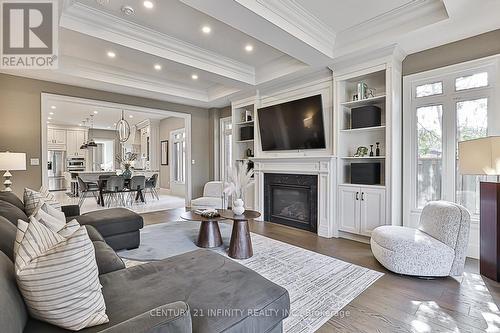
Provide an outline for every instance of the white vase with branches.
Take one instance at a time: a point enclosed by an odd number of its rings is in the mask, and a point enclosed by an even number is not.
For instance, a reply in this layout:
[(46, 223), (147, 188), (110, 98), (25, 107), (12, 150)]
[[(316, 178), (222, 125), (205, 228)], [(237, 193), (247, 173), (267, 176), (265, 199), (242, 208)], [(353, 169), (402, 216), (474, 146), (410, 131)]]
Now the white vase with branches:
[(233, 201), (232, 208), (234, 214), (239, 215), (243, 214), (245, 210), (244, 205), (244, 195), (245, 191), (250, 185), (254, 173), (253, 168), (248, 168), (248, 161), (238, 161), (228, 172), (226, 181), (224, 191), (227, 195), (232, 197)]

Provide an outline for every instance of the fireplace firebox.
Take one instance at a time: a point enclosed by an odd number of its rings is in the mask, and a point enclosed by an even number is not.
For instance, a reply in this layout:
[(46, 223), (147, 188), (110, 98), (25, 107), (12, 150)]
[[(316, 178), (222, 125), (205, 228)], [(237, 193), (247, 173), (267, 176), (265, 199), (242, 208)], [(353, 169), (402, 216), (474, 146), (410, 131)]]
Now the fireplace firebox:
[(317, 175), (282, 174), (266, 173), (264, 176), (264, 217), (266, 221), (282, 224), (313, 232), (317, 232), (317, 206), (318, 194)]

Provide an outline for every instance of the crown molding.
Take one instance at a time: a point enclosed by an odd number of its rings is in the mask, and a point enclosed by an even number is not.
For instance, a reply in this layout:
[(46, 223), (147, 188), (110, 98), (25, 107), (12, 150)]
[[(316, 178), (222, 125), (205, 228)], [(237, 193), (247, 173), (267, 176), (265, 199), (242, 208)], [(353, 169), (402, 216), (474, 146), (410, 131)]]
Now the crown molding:
[(256, 84), (259, 85), (272, 81), (289, 74), (308, 68), (308, 66), (294, 58), (284, 55), (262, 66), (256, 70)]
[(367, 63), (387, 63), (392, 62), (395, 66), (401, 67), (403, 61), (406, 56), (406, 54), (398, 44), (393, 44), (378, 48), (367, 48), (351, 53), (343, 55), (334, 59), (331, 65), (327, 66), (334, 72), (335, 75), (339, 75), (348, 68), (350, 70), (357, 66), (366, 66)]
[(315, 16), (301, 6), (295, 0), (276, 0), (272, 1), (264, 0), (235, 0), (240, 4), (253, 11), (284, 30), (302, 40), (309, 45), (313, 47), (329, 57), (333, 56), (333, 51), (336, 35), (334, 31)]
[(426, 26), (449, 18), (446, 8), (442, 0), (412, 0), (412, 1), (387, 12), (360, 23), (338, 33), (335, 48), (341, 49), (347, 46), (369, 40), (375, 40), (375, 37), (380, 36), (385, 37), (400, 34)]
[(233, 80), (255, 85), (255, 69), (251, 66), (180, 40), (157, 31), (140, 25), (80, 3), (76, 3), (71, 6), (65, 7), (60, 20), (61, 27), (127, 47), (206, 71)]

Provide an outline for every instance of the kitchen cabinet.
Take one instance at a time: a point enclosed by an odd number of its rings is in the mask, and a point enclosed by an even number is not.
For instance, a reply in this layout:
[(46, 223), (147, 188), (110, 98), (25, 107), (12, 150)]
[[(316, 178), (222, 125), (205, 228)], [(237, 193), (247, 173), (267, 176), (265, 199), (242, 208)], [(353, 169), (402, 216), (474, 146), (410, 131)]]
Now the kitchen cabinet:
[(67, 140), (66, 148), (67, 153), (67, 157), (85, 157), (87, 151), (79, 148), (86, 140), (86, 131), (82, 130), (67, 130), (66, 134)]
[(339, 230), (346, 232), (367, 236), (371, 235), (372, 230), (379, 226), (387, 224), (386, 217), (386, 198), (385, 188), (380, 188), (360, 186), (339, 186)]
[(48, 149), (51, 150), (66, 150), (66, 130), (62, 129), (52, 128), (48, 128), (47, 131), (47, 137)]
[(141, 129), (141, 158), (146, 159), (144, 160), (149, 161), (149, 147), (150, 135), (149, 126), (148, 126)]

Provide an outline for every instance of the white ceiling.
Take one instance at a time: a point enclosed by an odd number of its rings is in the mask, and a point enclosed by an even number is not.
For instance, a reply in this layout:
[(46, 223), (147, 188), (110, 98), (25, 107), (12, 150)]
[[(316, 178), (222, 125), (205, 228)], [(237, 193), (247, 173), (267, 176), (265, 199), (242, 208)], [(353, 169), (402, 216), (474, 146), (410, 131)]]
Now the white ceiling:
[[(49, 114), (47, 121), (52, 125), (74, 126), (75, 127), (90, 125), (90, 121), (84, 122), (93, 118), (94, 129), (114, 130), (116, 122), (120, 120), (122, 109), (96, 105), (90, 105), (86, 103), (79, 103), (75, 101), (68, 101), (54, 100), (49, 102), (50, 106), (49, 112), (54, 114)], [(131, 126), (135, 125), (147, 119), (165, 119), (170, 117), (158, 114), (141, 112), (124, 109), (124, 118), (128, 121)], [(55, 109), (51, 108), (55, 105)]]
[(384, 14), (401, 6), (417, 0), (390, 0), (378, 1), (356, 0), (332, 0), (326, 1), (296, 0), (297, 3), (308, 10), (325, 24), (329, 26), (333, 31), (338, 32), (342, 31), (378, 16)]
[[(109, 0), (102, 6), (95, 0), (58, 0), (60, 5), (59, 36), (59, 70), (12, 70), (3, 72), (81, 86), (205, 107), (218, 107), (228, 105), (233, 98), (280, 84), (318, 70), (324, 69), (341, 59), (350, 58), (396, 44), (407, 54), (500, 28), (500, 0), (348, 0), (153, 0), (154, 9), (146, 9), (140, 0)], [(134, 7), (135, 15), (127, 16), (121, 10), (122, 5)], [(200, 29), (207, 24), (212, 32), (205, 35)], [(106, 56), (108, 50), (116, 53), (114, 60)], [(254, 49), (249, 53), (243, 48), (250, 43)], [(152, 67), (159, 63), (163, 70), (157, 71)], [(194, 74), (198, 75), (197, 81), (190, 78)]]

